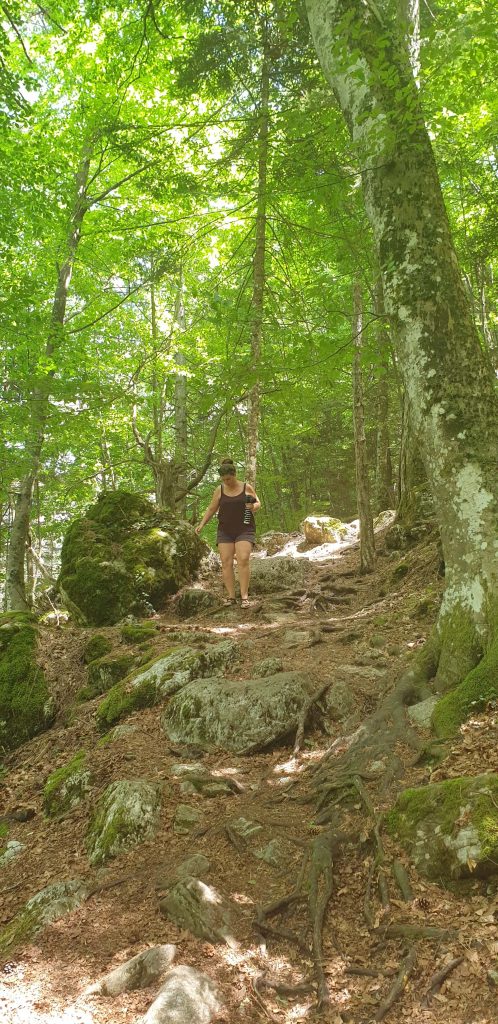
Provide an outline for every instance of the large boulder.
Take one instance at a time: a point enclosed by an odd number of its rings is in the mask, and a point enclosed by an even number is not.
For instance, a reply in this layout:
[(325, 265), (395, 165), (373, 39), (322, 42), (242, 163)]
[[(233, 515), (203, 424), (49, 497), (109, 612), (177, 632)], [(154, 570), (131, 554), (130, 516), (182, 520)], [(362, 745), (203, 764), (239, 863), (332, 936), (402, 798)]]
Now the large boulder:
[(179, 965), (168, 973), (159, 993), (143, 1018), (142, 1024), (209, 1024), (219, 1017), (219, 1013), (222, 1008), (218, 991), (212, 979), (194, 968), (184, 965)]
[(272, 558), (253, 558), (251, 562), (251, 574), (250, 591), (255, 594), (272, 594), (290, 588), (295, 588), (303, 585), (305, 570), (302, 560), (277, 556)]
[(235, 643), (229, 639), (215, 644), (209, 644), (202, 649), (186, 646), (173, 649), (152, 660), (137, 673), (131, 674), (122, 681), (113, 686), (98, 708), (96, 717), (99, 727), (104, 730), (135, 710), (157, 704), (197, 677), (220, 673), (235, 659), (237, 650)]
[(86, 764), (86, 751), (80, 751), (66, 764), (49, 775), (43, 788), (43, 806), (48, 817), (58, 817), (75, 808), (86, 796), (90, 789), (92, 780), (91, 772)]
[(143, 614), (160, 607), (167, 595), (175, 593), (191, 578), (199, 566), (205, 547), (189, 523), (179, 520), (171, 513), (154, 505), (142, 496), (119, 490), (102, 494), (84, 517), (73, 522), (66, 533), (61, 553), (60, 583), (71, 600), (82, 612), (90, 625), (112, 625), (129, 613)]
[(327, 543), (337, 543), (344, 539), (348, 536), (349, 532), (348, 526), (339, 519), (329, 516), (308, 516), (301, 524), (301, 529), (304, 534), (306, 541), (310, 544), (319, 545)]
[(127, 781), (123, 780), (114, 783), (107, 787), (98, 804), (89, 828), (88, 839), (89, 858), (92, 864), (101, 864), (154, 835), (158, 826), (161, 801), (161, 791), (159, 787), (144, 780)]
[(401, 793), (389, 818), (390, 829), (402, 842), (420, 874), (431, 879), (444, 882), (473, 876), (484, 877), (498, 873), (498, 773), (489, 773), (474, 777), (459, 777), (418, 788), (405, 790)]
[(247, 753), (260, 749), (295, 732), (302, 712), (314, 688), (310, 678), (299, 672), (282, 672), (272, 676), (243, 681), (212, 678), (196, 680), (186, 686), (170, 700), (162, 718), (162, 726), (169, 739), (177, 743), (193, 743), (205, 749), (217, 748), (238, 753)]
[(193, 876), (187, 875), (170, 888), (167, 894), (160, 902), (160, 912), (181, 928), (186, 928), (197, 937), (205, 939), (210, 942), (231, 942), (233, 929), (231, 908), (227, 902), (213, 887)]
[(38, 632), (35, 617), (28, 613), (9, 612), (0, 616), (0, 747), (11, 748), (17, 747), (51, 725), (55, 716), (55, 704), (50, 695), (44, 673), (37, 661)]
[(77, 908), (85, 901), (89, 894), (89, 887), (86, 882), (81, 879), (73, 879), (51, 884), (33, 896), (0, 933), (0, 953), (6, 952), (10, 954), (15, 945), (21, 942), (28, 942), (47, 925), (60, 919), (68, 913)]

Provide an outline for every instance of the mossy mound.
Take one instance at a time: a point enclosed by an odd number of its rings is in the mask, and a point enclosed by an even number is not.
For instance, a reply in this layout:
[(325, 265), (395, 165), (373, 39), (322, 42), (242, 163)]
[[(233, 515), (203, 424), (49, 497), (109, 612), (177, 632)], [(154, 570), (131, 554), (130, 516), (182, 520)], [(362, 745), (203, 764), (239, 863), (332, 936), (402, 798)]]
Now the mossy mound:
[(157, 829), (160, 810), (161, 796), (160, 788), (143, 780), (128, 781), (124, 780), (111, 784), (105, 791), (98, 804), (89, 829), (87, 844), (91, 864), (101, 864), (154, 835)]
[(85, 765), (86, 759), (86, 751), (79, 751), (67, 764), (53, 772), (48, 778), (43, 789), (43, 804), (45, 812), (49, 817), (57, 817), (76, 807), (85, 797), (91, 787), (91, 773)]
[(144, 624), (126, 624), (120, 629), (121, 637), (124, 642), (130, 644), (140, 644), (152, 639), (158, 635), (157, 629), (154, 625)]
[(88, 667), (88, 684), (81, 689), (78, 694), (78, 700), (83, 701), (92, 699), (100, 694), (105, 693), (120, 680), (126, 677), (137, 662), (133, 654), (123, 654), (119, 655), (106, 656), (91, 662)]
[(439, 700), (433, 712), (432, 724), (437, 736), (444, 738), (453, 736), (458, 730), (459, 726), (473, 714), (477, 714), (485, 709), (488, 703), (498, 700), (498, 641), (496, 641), (489, 651), (463, 681)]
[(51, 725), (55, 715), (55, 706), (49, 692), (44, 674), (36, 660), (38, 635), (35, 616), (23, 613), (8, 613), (0, 616), (0, 722), (4, 723), (2, 727), (2, 744), (7, 748), (14, 748), (25, 742)]
[(407, 850), (419, 873), (431, 879), (447, 882), (472, 876), (485, 877), (498, 872), (498, 774), (489, 773), (475, 777), (459, 777), (439, 783), (401, 792), (388, 820), (390, 831), (398, 837)]
[(91, 625), (112, 625), (129, 613), (146, 614), (161, 604), (167, 595), (175, 593), (190, 579), (199, 566), (205, 547), (190, 525), (151, 503), (143, 496), (122, 491), (101, 494), (95, 505), (89, 508), (85, 517), (74, 521), (67, 531), (62, 548), (60, 582), (72, 601), (79, 607)]
[(84, 647), (82, 656), (85, 664), (87, 664), (108, 654), (112, 648), (112, 643), (109, 638), (101, 634), (94, 634)]
[(236, 657), (236, 644), (232, 641), (221, 641), (202, 650), (187, 646), (176, 648), (162, 654), (148, 663), (136, 674), (132, 674), (114, 686), (98, 707), (96, 717), (99, 728), (104, 732), (111, 726), (135, 710), (155, 705), (177, 691), (193, 679), (223, 671)]
[(0, 931), (0, 952), (10, 952), (19, 943), (29, 941), (47, 925), (62, 918), (66, 914), (79, 907), (87, 898), (89, 890), (86, 884), (80, 879), (75, 879), (52, 884), (38, 893), (28, 901), (24, 907), (5, 928)]

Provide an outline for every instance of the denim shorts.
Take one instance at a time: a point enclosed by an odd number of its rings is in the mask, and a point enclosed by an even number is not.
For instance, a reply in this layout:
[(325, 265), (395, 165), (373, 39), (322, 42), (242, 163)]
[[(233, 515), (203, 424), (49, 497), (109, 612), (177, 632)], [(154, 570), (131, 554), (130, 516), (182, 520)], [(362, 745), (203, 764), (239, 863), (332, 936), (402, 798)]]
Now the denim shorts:
[(248, 541), (254, 546), (256, 542), (256, 536), (254, 532), (246, 531), (241, 533), (234, 537), (228, 534), (219, 528), (217, 534), (217, 544), (224, 543), (236, 543), (240, 541)]

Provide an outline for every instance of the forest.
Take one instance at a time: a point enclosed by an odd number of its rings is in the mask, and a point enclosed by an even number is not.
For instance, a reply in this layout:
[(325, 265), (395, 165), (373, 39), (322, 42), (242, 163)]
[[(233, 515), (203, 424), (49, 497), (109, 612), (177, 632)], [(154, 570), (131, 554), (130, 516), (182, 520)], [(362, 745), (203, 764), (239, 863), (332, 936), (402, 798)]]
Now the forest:
[[(498, 10), (492, 0), (114, 0), (6, 0), (0, 3), (0, 436), (0, 1018), (8, 1024), (191, 1024), (306, 1021), (494, 1024), (498, 1002), (498, 248)], [(226, 459), (260, 499), (248, 605), (225, 607), (214, 517), (203, 523)]]

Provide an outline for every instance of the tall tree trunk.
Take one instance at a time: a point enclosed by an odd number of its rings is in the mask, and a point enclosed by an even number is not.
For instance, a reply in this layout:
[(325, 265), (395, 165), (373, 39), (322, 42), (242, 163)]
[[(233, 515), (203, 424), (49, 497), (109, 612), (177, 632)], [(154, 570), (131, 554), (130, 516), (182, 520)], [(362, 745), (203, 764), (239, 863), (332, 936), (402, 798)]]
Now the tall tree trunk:
[(491, 366), (480, 345), (452, 241), (435, 163), (407, 55), (395, 39), (395, 9), (387, 0), (360, 5), (349, 0), (306, 0), (315, 46), (325, 74), (334, 91), (352, 134), (361, 165), (365, 201), (382, 272), (386, 309), (391, 318), (399, 367), (409, 402), (410, 419), (419, 442), (440, 529), (446, 567), (446, 588), (433, 641), (433, 669), (437, 664), (437, 686), (447, 688), (462, 680), (485, 653), (479, 674), (487, 679), (498, 656), (498, 485), (496, 459), (498, 447), (498, 408)]
[(255, 249), (253, 261), (251, 352), (251, 365), (253, 380), (248, 402), (247, 449), (246, 456), (246, 479), (254, 487), (256, 481), (260, 412), (260, 372), (265, 290), (267, 187), (269, 136), (269, 93), (270, 83), (267, 23), (263, 22), (263, 48), (260, 87), (260, 102), (258, 140), (258, 178), (255, 235)]
[(356, 280), (353, 286), (353, 316), (352, 320), (353, 366), (352, 380), (353, 394), (353, 414), (357, 503), (360, 528), (360, 572), (364, 574), (372, 572), (375, 564), (375, 547), (371, 506), (366, 435), (365, 428), (361, 359), (363, 320), (361, 284)]
[[(177, 500), (176, 507), (179, 514), (184, 517), (186, 506), (186, 489), (187, 481), (188, 431), (187, 408), (187, 378), (184, 368), (187, 362), (184, 352), (181, 348), (176, 351), (174, 356), (175, 362), (179, 369), (175, 376), (174, 415), (175, 445), (174, 461), (176, 468), (176, 489), (183, 496)], [(183, 333), (185, 329), (185, 315), (183, 270), (181, 267), (179, 278), (178, 293), (175, 314), (176, 323)]]
[[(16, 500), (14, 521), (12, 526), (6, 575), (6, 599), (8, 610), (26, 610), (28, 606), (25, 587), (25, 554), (30, 522), (31, 508), (34, 482), (38, 475), (49, 413), (49, 396), (53, 374), (52, 370), (44, 375), (31, 394), (29, 432), (27, 446), (27, 459), (28, 469), (20, 484)], [(80, 239), (83, 220), (88, 208), (86, 192), (90, 168), (91, 150), (89, 143), (85, 141), (76, 177), (76, 191), (68, 234), (66, 239), (64, 261), (59, 270), (52, 307), (49, 333), (44, 353), (46, 360), (52, 361), (62, 341), (67, 301), (76, 252)]]
[(374, 300), (377, 320), (377, 329), (378, 349), (380, 356), (380, 363), (377, 394), (377, 427), (375, 497), (376, 508), (378, 512), (394, 507), (394, 494), (389, 432), (389, 379), (390, 357), (381, 279), (377, 278)]

